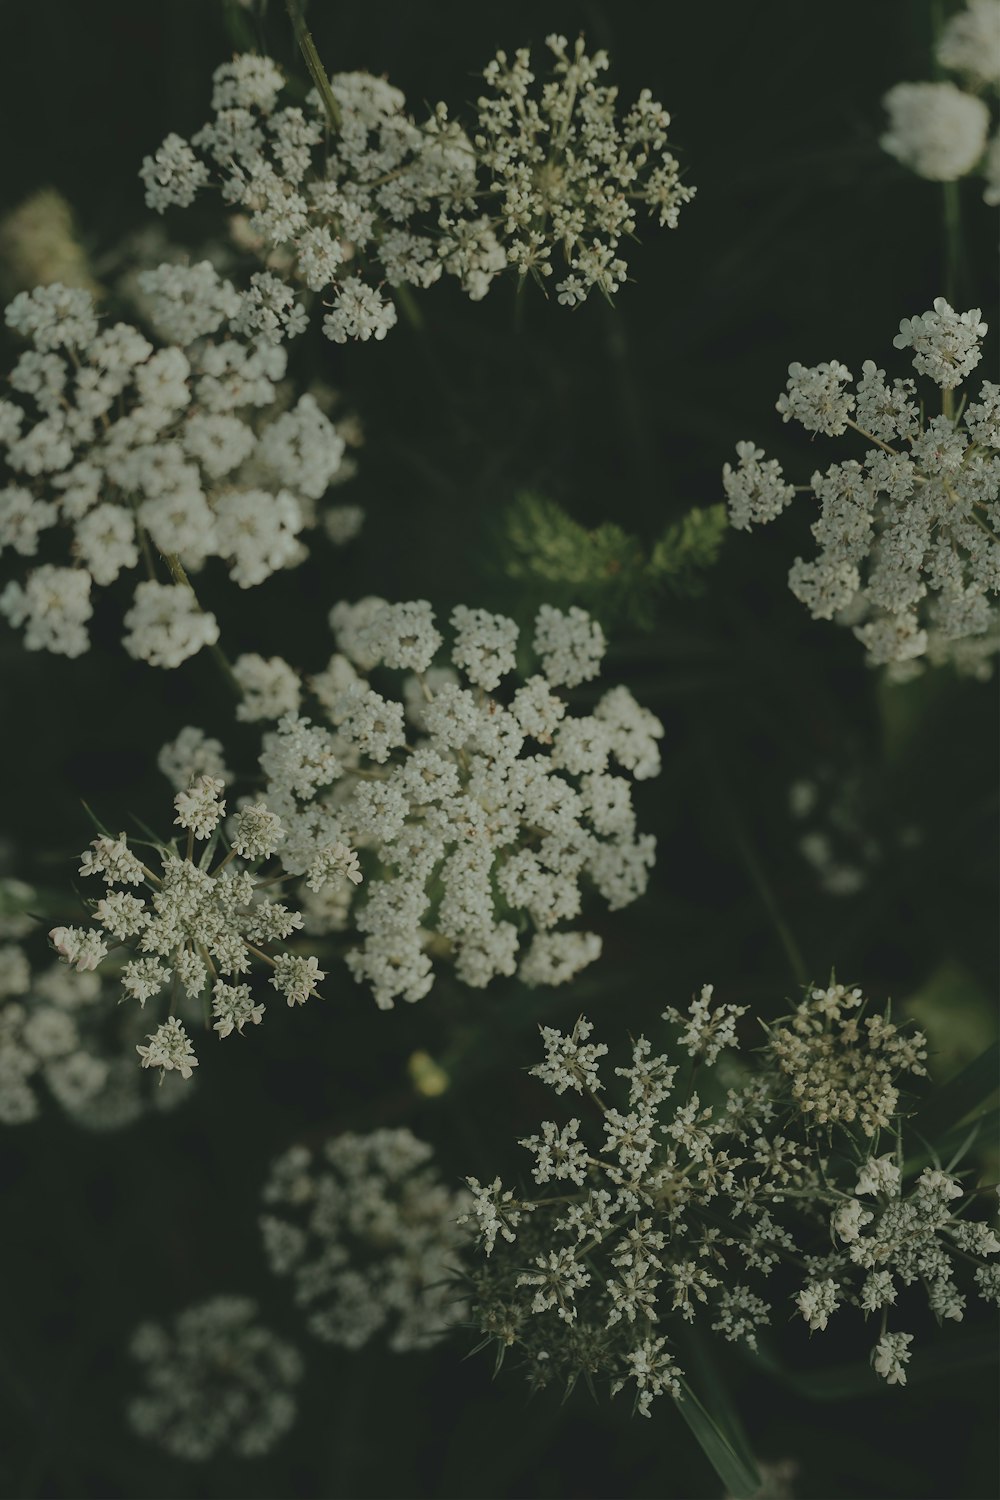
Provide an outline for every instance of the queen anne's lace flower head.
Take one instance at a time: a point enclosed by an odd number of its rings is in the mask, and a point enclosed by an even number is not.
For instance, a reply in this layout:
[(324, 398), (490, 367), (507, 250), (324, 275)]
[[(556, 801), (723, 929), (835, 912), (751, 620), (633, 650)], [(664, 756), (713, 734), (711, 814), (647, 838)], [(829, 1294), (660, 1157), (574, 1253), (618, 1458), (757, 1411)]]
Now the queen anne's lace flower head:
[(606, 1046), (591, 1042), (591, 1024), (581, 1017), (570, 1035), (543, 1028), (546, 1061), (530, 1071), (558, 1093), (589, 1096), (569, 1120), (547, 1122), (519, 1144), (530, 1154), (531, 1189), (468, 1178), (483, 1259), (472, 1275), (471, 1322), (502, 1350), (516, 1345), (535, 1386), (601, 1375), (614, 1393), (630, 1386), (642, 1416), (660, 1394), (683, 1395), (671, 1333), (678, 1322), (702, 1322), (728, 1340), (756, 1347), (758, 1331), (791, 1306), (810, 1334), (822, 1334), (831, 1321), (882, 1313), (882, 1329), (871, 1355), (875, 1370), (889, 1383), (903, 1383), (912, 1335), (887, 1331), (886, 1319), (900, 1289), (923, 1281), (934, 1316), (961, 1318), (965, 1299), (956, 1279), (970, 1259), (981, 1295), (995, 1298), (999, 1240), (988, 1224), (961, 1217), (972, 1200), (955, 1177), (935, 1167), (905, 1181), (895, 1162), (905, 1159), (900, 1091), (909, 1077), (923, 1073), (924, 1040), (869, 1008), (860, 990), (834, 984), (810, 990), (792, 1015), (770, 1027), (755, 1070), (736, 1072), (720, 1051), (737, 1047), (742, 1006), (711, 1006), (712, 986), (705, 986), (686, 1015), (669, 1006), (665, 1017), (681, 1032), (678, 1056), (657, 1055), (646, 1037), (634, 1039), (628, 1062), (601, 1078)]
[(1000, 3), (996, 0), (967, 0), (965, 8), (949, 17), (937, 41), (936, 52), (938, 63), (947, 70), (965, 75), (970, 82), (1000, 86)]
[(880, 139), (882, 148), (920, 176), (937, 181), (953, 181), (968, 174), (982, 157), (990, 125), (990, 111), (982, 100), (959, 89), (951, 82), (898, 83), (886, 95), (883, 102), (889, 117), (889, 128)]
[[(861, 461), (852, 458), (815, 471), (809, 486), (821, 509), (811, 529), (819, 550), (814, 560), (796, 559), (789, 573), (789, 587), (816, 619), (831, 619), (852, 626), (873, 665), (890, 664), (895, 676), (913, 675), (926, 662), (952, 661), (959, 670), (988, 676), (990, 658), (1000, 643), (1000, 428), (997, 386), (988, 380), (957, 420), (955, 391), (981, 361), (981, 342), (987, 330), (979, 309), (958, 313), (939, 297), (927, 314), (902, 320), (894, 347), (912, 350), (914, 371), (933, 380), (941, 391), (942, 415), (923, 417), (913, 378), (886, 380), (885, 371), (866, 360), (854, 392), (849, 391), (850, 371), (835, 362), (810, 370), (793, 363), (786, 393), (777, 401), (784, 420), (797, 419), (809, 432), (836, 437), (850, 427), (868, 446)], [(774, 519), (795, 495), (775, 461), (761, 462), (764, 451), (741, 442), (737, 470), (726, 465), (722, 475), (734, 528), (742, 529)]]
[[(158, 850), (159, 874), (133, 853), (124, 834), (96, 839), (82, 857), (80, 876), (101, 876), (106, 893), (92, 905), (94, 925), (86, 928), (54, 928), (49, 938), (57, 953), (78, 972), (96, 969), (110, 951), (124, 945), (132, 954), (120, 968), (121, 989), (144, 1010), (150, 999), (169, 1009), (162, 997), (169, 991), (171, 1011), (182, 994), (192, 1003), (210, 995), (213, 1028), (221, 1039), (261, 1023), (265, 1005), (242, 980), (256, 960), (272, 970), (271, 984), (291, 1006), (304, 1003), (326, 976), (315, 958), (283, 947), (273, 954), (267, 950), (286, 943), (303, 925), (303, 915), (263, 894), (271, 879), (253, 873), (274, 855), (286, 836), (280, 816), (260, 801), (247, 804), (225, 825), (224, 778), (202, 773), (174, 797), (175, 821), (187, 841), (183, 858), (171, 843)], [(143, 1068), (190, 1078), (198, 1062), (183, 1016), (170, 1014), (135, 1047)], [(339, 851), (340, 866), (352, 879), (361, 877), (351, 849)], [(187, 739), (187, 754), (204, 760), (205, 741)], [(232, 845), (212, 867), (211, 854), (228, 836)], [(165, 768), (172, 775), (180, 761), (171, 745)]]
[[(612, 909), (626, 905), (644, 891), (655, 847), (650, 837), (637, 834), (628, 781), (616, 766), (640, 779), (658, 774), (661, 724), (621, 686), (602, 695), (589, 715), (571, 715), (553, 684), (585, 681), (597, 675), (606, 642), (598, 624), (580, 609), (540, 611), (534, 637), (544, 674), (516, 684), (518, 627), (508, 618), (460, 605), (452, 614), (451, 670), (435, 664), (443, 639), (425, 600), (394, 604), (373, 598), (336, 606), (331, 615), (340, 651), (309, 685), (323, 706), (326, 722), (287, 712), (264, 738), (261, 760), (268, 806), (279, 815), (287, 835), (277, 853), (289, 875), (304, 877), (309, 891), (330, 904), (330, 924), (340, 930), (349, 906), (362, 941), (346, 958), (354, 977), (370, 986), (380, 1007), (422, 998), (433, 984), (432, 953), (452, 958), (459, 979), (475, 988), (516, 972), (529, 984), (565, 983), (601, 953), (599, 936), (565, 927), (581, 913), (585, 890), (593, 887)], [(382, 666), (414, 674), (402, 700), (372, 689), (362, 674)], [(367, 879), (359, 886), (358, 850)]]
[[(468, 133), (439, 103), (422, 122), (406, 113), (404, 95), (384, 81), (364, 73), (333, 74), (326, 106), (315, 90), (300, 105), (283, 102), (283, 76), (271, 59), (242, 56), (216, 70), (212, 102), (215, 115), (188, 143), (173, 133), (141, 167), (148, 205), (156, 211), (189, 206), (204, 187), (215, 183), (225, 202), (243, 212), (262, 252), (278, 251), (293, 278), (324, 298), (323, 332), (334, 342), (382, 340), (398, 320), (392, 288), (430, 286), (445, 274), (456, 277), (470, 298), (479, 301), (506, 266), (544, 281), (555, 273), (558, 302), (574, 307), (595, 288), (610, 297), (627, 278), (621, 244), (636, 232), (640, 210), (670, 228), (695, 191), (681, 182), (679, 164), (667, 147), (669, 116), (645, 89), (628, 111), (619, 111), (617, 90), (599, 82), (609, 65), (607, 55), (552, 34), (547, 40), (552, 75), (540, 82), (526, 50), (498, 54), (483, 72), (485, 87)], [(297, 334), (304, 316), (289, 287), (269, 270), (256, 276), (233, 316), (236, 331), (270, 340)], [(268, 75), (266, 90), (243, 82), (263, 70)]]
[(967, 0), (966, 6), (950, 15), (937, 37), (935, 52), (939, 66), (957, 76), (957, 80), (897, 84), (883, 98), (889, 127), (879, 141), (883, 149), (921, 177), (949, 183), (977, 171), (985, 180), (984, 201), (993, 206), (1000, 200), (997, 188), (999, 134), (996, 127), (996, 106), (1000, 92), (1000, 0)]
[(308, 1329), (320, 1340), (357, 1350), (385, 1327), (391, 1349), (402, 1351), (430, 1347), (464, 1316), (465, 1309), (453, 1276), (468, 1238), (457, 1223), (469, 1195), (445, 1187), (432, 1164), (432, 1149), (405, 1129), (385, 1130), (366, 1135), (346, 1134), (328, 1140), (319, 1153), (295, 1146), (274, 1162), (263, 1196), (267, 1211), (260, 1220), (266, 1253), (274, 1273), (292, 1281), (296, 1303), (305, 1310)]
[[(94, 1130), (116, 1129), (131, 1123), (152, 1107), (173, 1107), (184, 1094), (173, 1087), (150, 1089), (135, 1068), (135, 1048), (145, 1029), (137, 1012), (117, 1004), (112, 988), (90, 969), (78, 970), (57, 961), (42, 968), (33, 964), (20, 942), (0, 946), (0, 1124), (18, 1125), (38, 1118), (49, 1095), (71, 1121)], [(109, 911), (107, 919), (126, 923), (140, 903), (129, 893), (121, 892), (100, 904), (108, 906), (117, 900), (117, 912)]]
[(169, 1329), (153, 1323), (142, 1324), (133, 1334), (129, 1352), (142, 1371), (144, 1389), (127, 1403), (132, 1428), (176, 1458), (202, 1462), (227, 1452), (246, 1459), (268, 1453), (292, 1426), (297, 1411), (293, 1390), (304, 1370), (298, 1352), (259, 1323), (256, 1302), (239, 1296), (218, 1296), (183, 1310)]
[[(126, 323), (102, 326), (90, 293), (57, 285), (19, 294), (5, 311), (9, 327), (31, 343), (10, 373), (10, 397), (0, 400), (0, 461), (9, 482), (0, 485), (0, 550), (11, 549), (32, 564), (25, 581), (11, 580), (0, 595), (0, 611), (14, 627), (24, 627), (26, 647), (75, 656), (87, 650), (93, 591), (143, 563), (146, 574), (126, 615), (125, 648), (135, 657), (170, 668), (218, 639), (218, 625), (179, 579), (219, 556), (240, 588), (253, 587), (306, 556), (300, 535), (317, 521), (316, 505), (340, 473), (345, 441), (311, 394), (291, 406), (277, 388), (287, 365), (280, 339), (301, 330), (303, 315), (290, 290), (269, 272), (253, 278), (248, 292), (240, 293), (206, 261), (191, 266), (167, 264), (139, 273), (137, 283), (144, 312), (163, 348)], [(73, 566), (41, 559), (58, 542)], [(163, 555), (172, 583), (157, 577), (156, 553)]]

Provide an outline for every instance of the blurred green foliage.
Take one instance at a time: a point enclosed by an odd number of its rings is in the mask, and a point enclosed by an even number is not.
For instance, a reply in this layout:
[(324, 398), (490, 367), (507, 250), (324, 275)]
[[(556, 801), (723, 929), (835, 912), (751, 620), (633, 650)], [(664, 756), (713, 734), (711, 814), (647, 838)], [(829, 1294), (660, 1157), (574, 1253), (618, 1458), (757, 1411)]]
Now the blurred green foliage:
[(529, 491), (517, 496), (503, 515), (498, 563), (506, 577), (524, 585), (521, 593), (522, 609), (534, 598), (555, 604), (575, 603), (594, 614), (610, 627), (623, 622), (646, 630), (652, 627), (664, 593), (680, 599), (704, 593), (706, 572), (717, 559), (727, 528), (725, 505), (692, 508), (680, 521), (668, 524), (646, 555), (639, 540), (611, 521), (587, 530), (554, 502)]

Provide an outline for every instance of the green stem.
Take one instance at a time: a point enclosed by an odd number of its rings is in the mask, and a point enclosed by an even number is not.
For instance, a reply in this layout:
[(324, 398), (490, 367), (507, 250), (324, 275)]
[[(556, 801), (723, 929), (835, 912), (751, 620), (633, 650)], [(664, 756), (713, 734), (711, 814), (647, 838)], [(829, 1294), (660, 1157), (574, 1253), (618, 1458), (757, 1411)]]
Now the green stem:
[(961, 256), (960, 184), (957, 180), (943, 182), (944, 286), (946, 299), (953, 307), (956, 303)]
[(310, 33), (306, 25), (299, 0), (286, 0), (286, 6), (293, 28), (297, 44), (326, 111), (330, 124), (334, 131), (339, 131), (341, 124), (341, 111)]
[[(216, 641), (207, 648), (231, 690), (237, 698), (242, 699), (243, 691), (230, 662)], [(171, 577), (175, 584), (186, 587), (192, 595), (201, 610), (195, 589), (180, 560), (174, 553), (162, 553)]]
[(406, 320), (417, 333), (421, 332), (424, 327), (424, 318), (417, 301), (407, 285), (401, 284), (393, 289), (395, 299)]
[(157, 577), (153, 555), (146, 529), (137, 519), (137, 528), (141, 550), (148, 579), (153, 582), (157, 581)]

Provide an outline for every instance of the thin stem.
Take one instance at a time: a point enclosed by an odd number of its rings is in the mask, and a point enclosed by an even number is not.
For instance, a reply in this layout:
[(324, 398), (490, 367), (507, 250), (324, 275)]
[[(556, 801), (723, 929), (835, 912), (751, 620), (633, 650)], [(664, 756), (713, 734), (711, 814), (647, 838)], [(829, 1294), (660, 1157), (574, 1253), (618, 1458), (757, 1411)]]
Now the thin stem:
[(733, 829), (734, 840), (763, 904), (767, 910), (798, 984), (804, 986), (809, 980), (801, 952), (778, 906), (772, 887), (753, 849), (743, 831), (742, 824), (738, 821)]
[(341, 111), (310, 33), (306, 25), (299, 0), (286, 0), (286, 7), (294, 32), (297, 44), (326, 111), (331, 126), (334, 131), (339, 131), (341, 126)]
[(147, 532), (144, 526), (137, 521), (137, 529), (145, 568), (149, 580), (155, 582), (157, 578), (154, 559)]
[(401, 284), (394, 288), (395, 298), (406, 320), (417, 333), (422, 332), (424, 327), (424, 318), (419, 306), (418, 302), (406, 284)]
[(279, 884), (298, 877), (289, 873), (274, 875), (262, 880), (255, 882), (254, 889), (258, 891), (264, 888)]
[(845, 424), (867, 440), (873, 442), (884, 451), (894, 456), (899, 456), (898, 450), (894, 449), (888, 444), (868, 432), (853, 421), (848, 418)]
[(273, 968), (278, 968), (274, 959), (264, 952), (250, 943), (244, 940), (247, 950), (252, 954)]
[(215, 981), (218, 981), (219, 976), (212, 959), (207, 949), (204, 945), (199, 945), (201, 955), (205, 961), (210, 973)]
[[(243, 690), (234, 672), (231, 664), (216, 641), (207, 648), (231, 690), (237, 698), (243, 699)], [(196, 591), (178, 556), (172, 553), (162, 553), (171, 577), (176, 584), (187, 588), (192, 595), (200, 611), (202, 609)]]
[(235, 849), (230, 849), (230, 851), (222, 858), (217, 866), (211, 873), (212, 877), (216, 878), (222, 870), (236, 855)]
[(957, 287), (961, 257), (961, 229), (959, 180), (947, 181), (942, 184), (943, 192), (944, 283), (946, 299), (952, 306), (956, 305)]

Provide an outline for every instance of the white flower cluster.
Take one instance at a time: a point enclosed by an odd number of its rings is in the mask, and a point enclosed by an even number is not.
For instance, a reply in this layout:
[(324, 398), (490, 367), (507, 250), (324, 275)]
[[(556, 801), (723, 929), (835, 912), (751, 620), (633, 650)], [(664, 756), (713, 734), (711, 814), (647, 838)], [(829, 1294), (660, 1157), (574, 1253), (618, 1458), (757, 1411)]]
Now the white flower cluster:
[(181, 1090), (146, 1088), (134, 1065), (134, 1050), (141, 1028), (132, 1009), (118, 1007), (96, 973), (70, 969), (57, 962), (35, 973), (21, 943), (0, 946), (0, 1124), (17, 1125), (36, 1119), (42, 1110), (43, 1087), (73, 1122), (94, 1130), (116, 1129), (131, 1123), (152, 1107), (171, 1107), (182, 1098)]
[[(926, 417), (912, 378), (886, 383), (885, 372), (868, 360), (853, 392), (851, 371), (836, 362), (811, 368), (791, 364), (787, 389), (776, 405), (786, 421), (794, 418), (810, 432), (835, 437), (850, 429), (869, 445), (861, 462), (851, 458), (814, 473), (808, 486), (821, 508), (811, 530), (820, 550), (814, 560), (795, 559), (788, 586), (816, 619), (834, 619), (853, 628), (872, 665), (890, 664), (897, 679), (919, 672), (923, 662), (952, 663), (959, 671), (988, 677), (991, 657), (1000, 646), (1000, 615), (995, 598), (1000, 591), (1000, 385), (984, 381), (978, 399), (956, 413), (956, 389), (979, 363), (986, 328), (978, 308), (959, 314), (939, 297), (930, 312), (901, 321), (894, 347), (913, 350), (913, 368), (941, 389), (943, 414)], [(733, 526), (740, 530), (774, 519), (795, 496), (775, 460), (762, 464), (763, 451), (741, 442), (737, 469), (726, 465), (722, 474)]]
[(270, 1210), (260, 1220), (266, 1255), (275, 1275), (292, 1278), (296, 1303), (307, 1312), (307, 1328), (320, 1340), (358, 1350), (382, 1329), (389, 1329), (388, 1346), (397, 1352), (428, 1348), (465, 1316), (454, 1274), (469, 1236), (456, 1223), (469, 1195), (445, 1187), (432, 1164), (433, 1149), (406, 1129), (381, 1129), (367, 1135), (345, 1134), (328, 1140), (318, 1152), (295, 1146), (274, 1162), (263, 1196)]
[(813, 989), (788, 1021), (769, 1030), (769, 1054), (787, 1080), (796, 1106), (820, 1126), (856, 1124), (868, 1138), (890, 1127), (899, 1109), (899, 1080), (903, 1075), (925, 1076), (926, 1047), (924, 1035), (897, 1027), (886, 1013), (863, 1016), (865, 1002), (861, 990), (834, 984), (825, 990)]
[(879, 141), (883, 149), (918, 175), (934, 181), (951, 182), (978, 170), (985, 180), (984, 200), (991, 205), (1000, 205), (1000, 134), (984, 94), (995, 105), (1000, 89), (1000, 0), (969, 0), (965, 8), (950, 17), (937, 40), (936, 57), (941, 67), (959, 76), (960, 86), (951, 81), (899, 83), (883, 97), (890, 125)]
[[(618, 253), (623, 237), (634, 234), (640, 206), (671, 228), (694, 191), (681, 183), (677, 161), (665, 147), (669, 117), (645, 89), (624, 117), (617, 113), (617, 90), (596, 83), (609, 64), (605, 52), (588, 57), (581, 39), (571, 51), (563, 37), (550, 36), (553, 76), (536, 90), (528, 51), (498, 55), (483, 73), (487, 85), (469, 134), (438, 104), (421, 124), (406, 113), (404, 96), (384, 80), (359, 72), (333, 75), (326, 100), (314, 89), (301, 105), (286, 102), (282, 72), (269, 58), (244, 54), (215, 70), (211, 119), (188, 143), (174, 134), (141, 167), (148, 205), (161, 213), (171, 205), (187, 207), (210, 182), (244, 215), (263, 255), (277, 252), (295, 280), (327, 298), (323, 330), (333, 342), (382, 340), (397, 321), (396, 306), (382, 286), (426, 288), (446, 273), (457, 278), (470, 298), (478, 301), (507, 264), (542, 277), (551, 274), (553, 253), (559, 251), (568, 274), (557, 284), (558, 301), (574, 306), (595, 286), (609, 296), (625, 280), (626, 266)], [(297, 322), (299, 314), (265, 288), (261, 308), (246, 308), (243, 321), (255, 332)]]
[(885, 1332), (885, 1318), (901, 1289), (920, 1283), (926, 1290), (929, 1307), (935, 1318), (962, 1321), (967, 1298), (955, 1280), (963, 1262), (973, 1262), (975, 1287), (985, 1300), (996, 1303), (1000, 1292), (1000, 1265), (986, 1258), (1000, 1254), (1000, 1240), (988, 1223), (961, 1217), (970, 1200), (959, 1180), (936, 1167), (925, 1168), (907, 1192), (896, 1156), (890, 1153), (863, 1162), (852, 1195), (849, 1188), (832, 1207), (829, 1224), (835, 1249), (809, 1259), (810, 1278), (796, 1299), (798, 1310), (811, 1329), (824, 1329), (833, 1313), (844, 1303), (860, 1308), (865, 1316), (881, 1314), (884, 1331), (870, 1354), (874, 1369), (890, 1384), (905, 1384), (913, 1334)]
[[(246, 804), (229, 823), (228, 850), (211, 869), (211, 855), (223, 837), (220, 826), (225, 810), (223, 779), (203, 774), (175, 797), (176, 823), (187, 832), (187, 853), (182, 857), (173, 843), (161, 846), (159, 875), (136, 858), (124, 835), (99, 837), (82, 856), (81, 877), (100, 876), (107, 890), (93, 905), (93, 926), (53, 928), (49, 938), (59, 955), (77, 971), (95, 970), (110, 951), (123, 944), (135, 954), (121, 967), (121, 988), (141, 1005), (169, 987), (172, 1008), (181, 995), (196, 1001), (210, 986), (213, 1028), (221, 1039), (260, 1023), (265, 1007), (248, 984), (239, 982), (256, 959), (272, 968), (270, 983), (291, 1006), (304, 1003), (326, 976), (315, 958), (284, 950), (273, 956), (265, 949), (288, 940), (303, 924), (302, 915), (262, 894), (270, 879), (257, 879), (248, 867), (269, 860), (285, 836), (280, 818), (261, 801)], [(182, 1020), (172, 1014), (137, 1049), (143, 1067), (178, 1072), (187, 1080), (198, 1062)], [(351, 851), (344, 850), (344, 864), (351, 866)]]
[[(10, 478), (0, 489), (0, 545), (32, 560), (58, 533), (67, 562), (40, 562), (22, 582), (10, 581), (0, 596), (0, 610), (12, 625), (25, 627), (25, 645), (74, 657), (87, 650), (92, 587), (108, 585), (143, 561), (147, 574), (126, 617), (125, 647), (133, 657), (171, 668), (219, 638), (215, 616), (200, 610), (177, 565), (194, 573), (211, 557), (223, 558), (234, 582), (247, 589), (306, 556), (300, 533), (316, 521), (316, 506), (340, 470), (345, 442), (311, 394), (290, 405), (281, 383), (287, 358), (278, 340), (297, 331), (302, 319), (278, 314), (292, 293), (269, 274), (252, 277), (249, 291), (241, 294), (206, 261), (193, 265), (165, 264), (138, 275), (159, 347), (127, 323), (102, 326), (90, 292), (54, 285), (19, 294), (6, 309), (6, 324), (30, 343), (8, 378), (12, 397), (0, 400), (0, 459)], [(170, 582), (157, 578), (155, 553), (169, 559)]]
[[(669, 1321), (704, 1319), (724, 1338), (756, 1346), (757, 1331), (790, 1298), (812, 1330), (821, 1330), (841, 1302), (868, 1313), (892, 1303), (896, 1287), (925, 1279), (932, 1313), (959, 1318), (962, 1300), (953, 1281), (962, 1260), (973, 1260), (981, 1294), (995, 1298), (998, 1281), (990, 1261), (1000, 1245), (988, 1224), (959, 1217), (976, 1200), (952, 1176), (928, 1168), (905, 1196), (900, 1168), (899, 1076), (922, 1073), (923, 1038), (898, 1032), (883, 1016), (868, 1016), (860, 992), (835, 985), (811, 991), (792, 1017), (770, 1029), (758, 1068), (734, 1088), (709, 1075), (700, 1094), (691, 1090), (690, 1062), (674, 1087), (684, 1057), (711, 1071), (723, 1046), (736, 1046), (736, 1025), (745, 1007), (712, 1008), (709, 985), (686, 1017), (669, 1007), (664, 1018), (683, 1028), (675, 1061), (640, 1036), (607, 1094), (599, 1066), (608, 1049), (589, 1040), (593, 1029), (582, 1017), (570, 1036), (545, 1028), (546, 1061), (532, 1071), (558, 1093), (581, 1096), (581, 1114), (519, 1142), (532, 1155), (533, 1190), (521, 1192), (468, 1178), (486, 1261), (472, 1275), (472, 1320), (488, 1339), (521, 1349), (535, 1385), (605, 1374), (613, 1393), (632, 1382), (641, 1415), (659, 1393), (679, 1394), (681, 1375), (669, 1347)], [(872, 1361), (887, 1381), (900, 1383), (910, 1335), (887, 1334), (884, 1321)], [(790, 1051), (790, 1038), (802, 1039), (803, 1051)]]
[(622, 239), (635, 233), (638, 206), (655, 215), (660, 226), (676, 227), (681, 208), (695, 193), (681, 182), (678, 163), (666, 147), (670, 116), (646, 89), (620, 121), (617, 115), (617, 89), (597, 82), (609, 66), (606, 52), (587, 55), (582, 38), (569, 50), (566, 37), (551, 35), (545, 41), (554, 58), (553, 78), (536, 91), (529, 50), (519, 49), (512, 59), (500, 52), (483, 74), (495, 96), (481, 98), (474, 147), (500, 198), (498, 210), (504, 222), (506, 255), (522, 274), (552, 275), (552, 250), (559, 247), (570, 272), (555, 286), (560, 304), (573, 306), (583, 302), (594, 287), (608, 297), (626, 280), (627, 266), (618, 254)]
[[(283, 662), (255, 663), (252, 717), (284, 715), (264, 738), (261, 759), (267, 805), (280, 815), (286, 836), (278, 855), (289, 874), (307, 877), (316, 924), (322, 903), (329, 911), (328, 929), (344, 928), (359, 872), (349, 851), (361, 850), (367, 878), (352, 917), (365, 942), (346, 959), (355, 978), (370, 985), (379, 1006), (421, 999), (433, 983), (432, 954), (452, 957), (460, 980), (477, 988), (517, 970), (527, 983), (562, 984), (600, 954), (600, 938), (562, 927), (581, 914), (584, 886), (591, 886), (615, 910), (643, 894), (654, 857), (654, 838), (637, 833), (629, 782), (613, 772), (613, 764), (641, 779), (658, 774), (661, 724), (621, 686), (604, 693), (590, 714), (572, 716), (557, 688), (595, 678), (606, 645), (600, 627), (581, 610), (541, 609), (532, 646), (543, 670), (493, 696), (514, 670), (519, 628), (505, 617), (461, 606), (452, 613), (451, 667), (432, 665), (443, 640), (425, 601), (390, 604), (373, 598), (334, 607), (332, 620), (341, 652), (309, 683), (329, 722), (317, 723), (296, 713), (303, 685)], [(400, 701), (375, 690), (364, 675), (378, 666), (409, 673)]]
[(236, 1296), (218, 1296), (183, 1310), (169, 1330), (156, 1323), (141, 1324), (132, 1337), (129, 1354), (140, 1365), (146, 1391), (128, 1401), (128, 1417), (134, 1430), (176, 1458), (194, 1462), (206, 1461), (222, 1453), (250, 1459), (269, 1452), (293, 1425), (297, 1409), (294, 1389), (304, 1373), (300, 1354), (258, 1322), (258, 1306), (252, 1299)]

